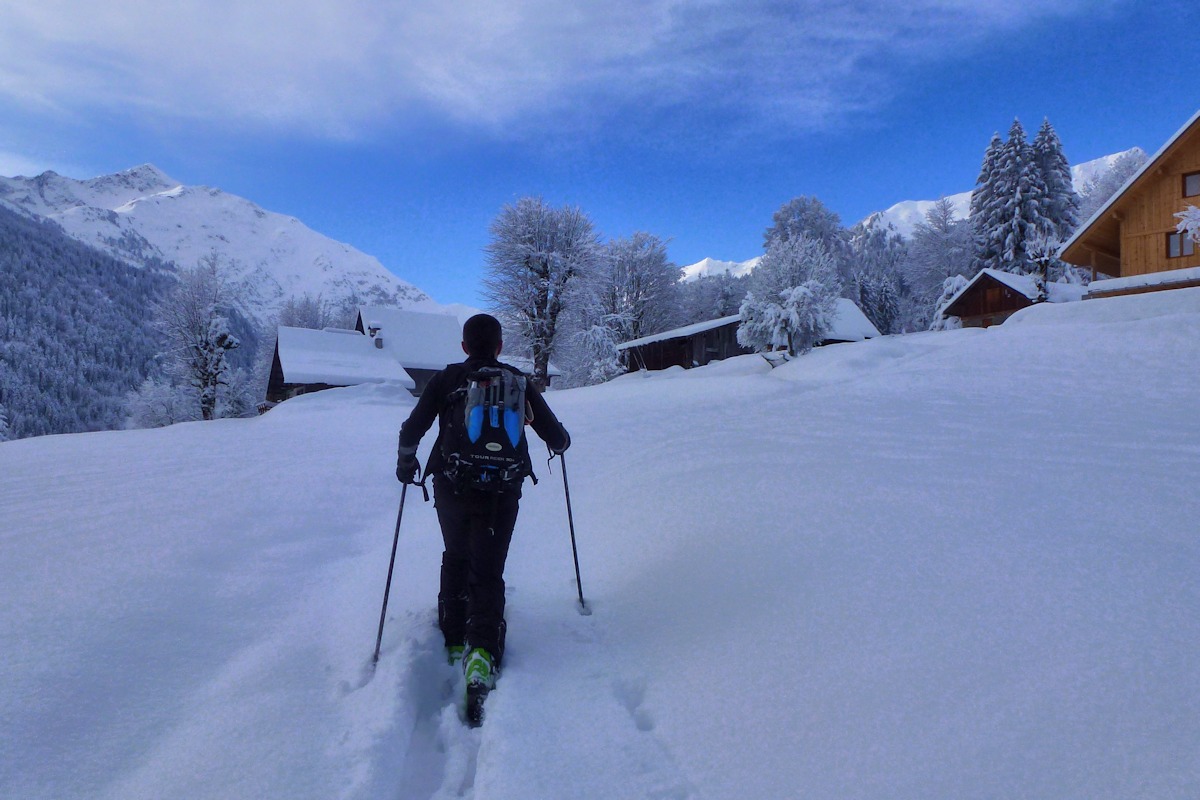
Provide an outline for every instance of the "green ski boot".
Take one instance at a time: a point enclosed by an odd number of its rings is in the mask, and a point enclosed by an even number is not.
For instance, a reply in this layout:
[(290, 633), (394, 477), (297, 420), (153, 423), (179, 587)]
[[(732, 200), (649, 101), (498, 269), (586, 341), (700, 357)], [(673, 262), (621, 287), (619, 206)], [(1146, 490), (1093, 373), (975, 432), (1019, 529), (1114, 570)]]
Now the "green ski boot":
[(480, 727), (484, 716), (484, 703), (489, 692), (495, 687), (496, 672), (493, 657), (485, 648), (470, 648), (463, 662), (466, 681), (466, 716), (469, 727)]

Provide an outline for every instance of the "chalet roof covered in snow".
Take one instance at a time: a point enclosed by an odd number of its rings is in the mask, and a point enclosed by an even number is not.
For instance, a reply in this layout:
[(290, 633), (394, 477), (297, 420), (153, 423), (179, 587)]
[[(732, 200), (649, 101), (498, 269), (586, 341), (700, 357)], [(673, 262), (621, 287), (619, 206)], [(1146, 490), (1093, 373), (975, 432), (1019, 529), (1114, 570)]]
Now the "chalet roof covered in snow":
[[(839, 298), (837, 308), (836, 316), (831, 329), (826, 337), (826, 341), (847, 342), (864, 340), (882, 335), (854, 302), (846, 298)], [(668, 340), (693, 336), (716, 328), (739, 323), (741, 315), (735, 314), (729, 316), (690, 325), (643, 337), (617, 345), (617, 350), (622, 350)]]
[(462, 348), (462, 328), (455, 315), (421, 312), (395, 308), (365, 306), (360, 308), (359, 321), (362, 331), (366, 332), (372, 327), (379, 327), (378, 335), (383, 341), (383, 351), (406, 368), (441, 370), (451, 363), (461, 362), (465, 357)]
[(398, 362), (383, 350), (375, 347), (371, 339), (355, 331), (327, 329), (318, 330), (280, 326), (278, 330), (277, 350), (285, 384), (323, 384), (331, 386), (345, 386), (396, 381), (411, 389), (415, 384)]
[(740, 315), (737, 314), (690, 325), (646, 336), (617, 345), (617, 350), (621, 350), (676, 338), (683, 338), (740, 321)]
[(825, 337), (826, 341), (850, 342), (861, 341), (871, 338), (875, 338), (881, 335), (877, 328), (870, 321), (855, 302), (846, 298), (838, 298), (836, 315), (831, 328)]

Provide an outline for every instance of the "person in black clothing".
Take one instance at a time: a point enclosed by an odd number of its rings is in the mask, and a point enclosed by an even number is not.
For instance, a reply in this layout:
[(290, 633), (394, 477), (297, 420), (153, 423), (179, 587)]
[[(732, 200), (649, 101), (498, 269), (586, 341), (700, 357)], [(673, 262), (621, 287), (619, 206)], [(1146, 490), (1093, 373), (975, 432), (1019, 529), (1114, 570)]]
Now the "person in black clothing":
[[(416, 454), (420, 440), (437, 417), (439, 421), (439, 438), (426, 465), (425, 474), (433, 477), (435, 505), (444, 541), (437, 614), (451, 663), (463, 656), (467, 674), (480, 657), (485, 661), (489, 681), (503, 657), (506, 629), (504, 567), (518, 511), (522, 480), (513, 481), (503, 493), (487, 492), (454, 482), (446, 472), (446, 456), (441, 447), (451, 396), (466, 384), (467, 375), (482, 367), (501, 367), (519, 375), (520, 371), (497, 360), (502, 348), (501, 325), (495, 317), (479, 313), (464, 324), (462, 347), (468, 358), (460, 364), (451, 364), (433, 376), (400, 431), (396, 477), (404, 483), (415, 483), (420, 468)], [(526, 421), (555, 454), (561, 454), (570, 446), (570, 437), (532, 382), (526, 382)], [(518, 445), (528, 474), (533, 470), (524, 436)]]

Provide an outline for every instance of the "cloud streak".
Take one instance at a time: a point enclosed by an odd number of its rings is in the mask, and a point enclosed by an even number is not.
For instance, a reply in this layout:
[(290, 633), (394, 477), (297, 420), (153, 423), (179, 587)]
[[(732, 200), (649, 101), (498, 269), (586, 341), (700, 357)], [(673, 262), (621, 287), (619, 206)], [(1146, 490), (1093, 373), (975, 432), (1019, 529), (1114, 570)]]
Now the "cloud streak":
[(878, 102), (877, 87), (896, 71), (1049, 18), (1061, 18), (1118, 2), (1074, 0), (859, 0), (854, 3), (588, 0), (531, 0), (392, 3), (385, 0), (232, 0), (130, 0), (120, 3), (41, 2), (0, 4), (0, 99), (35, 113), (86, 114), (93, 109), (141, 117), (285, 131), (320, 137), (355, 137), (411, 119), (444, 119), (497, 130), (518, 130), (564, 118), (601, 118), (630, 109), (664, 113), (691, 108), (742, 119), (750, 126), (782, 126), (789, 130), (817, 127)]

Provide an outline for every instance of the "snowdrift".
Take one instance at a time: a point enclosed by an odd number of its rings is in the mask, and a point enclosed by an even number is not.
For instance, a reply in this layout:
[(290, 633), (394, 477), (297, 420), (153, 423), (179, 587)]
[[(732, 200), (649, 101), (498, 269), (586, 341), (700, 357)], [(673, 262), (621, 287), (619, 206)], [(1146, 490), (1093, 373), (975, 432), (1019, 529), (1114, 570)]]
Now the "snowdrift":
[(390, 386), (337, 390), (290, 400), (257, 420), (189, 424), (161, 430), (51, 437), (0, 444), (3, 569), (0, 796), (28, 798), (486, 798), (1180, 798), (1200, 796), (1200, 551), (1195, 534), (1200, 435), (1195, 416), (1200, 360), (1200, 289), (1028, 309), (998, 328), (896, 337), (823, 348), (774, 370), (754, 355), (696, 370), (625, 376), (603, 386), (549, 396), (576, 443), (567, 454), (585, 591), (596, 613), (578, 616), (560, 470), (539, 465), (540, 485), (527, 488), (509, 562), (509, 653), (483, 729), (466, 730), (455, 707), (456, 677), (442, 661), (434, 611), (440, 543), (433, 508), (408, 495), (382, 659), (373, 677), (367, 672), (400, 493), (393, 476), (395, 433), (412, 400)]

